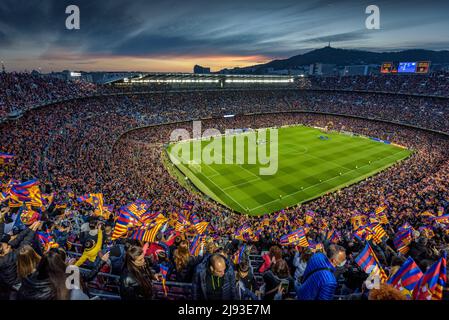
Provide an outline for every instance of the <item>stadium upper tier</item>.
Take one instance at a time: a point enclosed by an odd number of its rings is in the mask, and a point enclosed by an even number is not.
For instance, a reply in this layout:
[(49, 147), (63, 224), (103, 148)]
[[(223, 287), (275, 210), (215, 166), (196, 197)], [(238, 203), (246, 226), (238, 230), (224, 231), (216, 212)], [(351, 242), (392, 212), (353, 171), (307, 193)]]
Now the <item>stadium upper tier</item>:
[(107, 85), (98, 85), (82, 82), (69, 82), (34, 74), (20, 73), (0, 73), (0, 121), (8, 116), (14, 117), (18, 116), (24, 111), (34, 107), (55, 102), (91, 96), (137, 92), (147, 92), (176, 90), (231, 90), (290, 89), (294, 88), (304, 90), (338, 90), (400, 93), (404, 94), (449, 97), (449, 73), (440, 72), (427, 75), (390, 75), (368, 76), (322, 77), (265, 76), (233, 75), (213, 75), (171, 74), (148, 74), (128, 79), (123, 79)]

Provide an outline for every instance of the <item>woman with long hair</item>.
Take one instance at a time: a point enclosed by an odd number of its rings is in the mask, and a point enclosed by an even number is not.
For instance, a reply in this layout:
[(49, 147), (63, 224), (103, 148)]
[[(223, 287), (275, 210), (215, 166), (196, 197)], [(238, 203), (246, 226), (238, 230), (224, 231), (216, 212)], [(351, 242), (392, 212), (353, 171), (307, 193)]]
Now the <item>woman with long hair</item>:
[(17, 269), (19, 279), (21, 280), (27, 277), (34, 272), (35, 272), (38, 265), (41, 259), (41, 258), (30, 245), (25, 245), (18, 250), (18, 254)]
[(183, 240), (175, 250), (173, 256), (173, 260), (175, 265), (176, 277), (176, 281), (181, 282), (192, 282), (194, 270), (196, 266), (200, 261), (202, 257), (198, 257), (196, 258), (190, 255), (189, 247), (189, 243), (187, 240)]
[(68, 282), (72, 285), (69, 289), (67, 285), (68, 276), (72, 275), (72, 271), (68, 270), (68, 266), (66, 262), (67, 258), (66, 252), (61, 248), (52, 248), (42, 257), (37, 265), (36, 270), (28, 276), (22, 279), (22, 283), (18, 293), (18, 300), (85, 300), (89, 299), (89, 292), (87, 283), (95, 278), (103, 264), (107, 262), (109, 258), (109, 253), (104, 254), (101, 258), (97, 259), (92, 270), (86, 271), (79, 270), (79, 284)]
[(18, 300), (70, 300), (70, 291), (66, 285), (66, 273), (65, 254), (62, 254), (62, 250), (51, 249), (46, 255), (44, 255), (37, 266), (36, 271), (29, 276), (23, 279), (21, 286), (18, 293)]
[(123, 300), (147, 300), (153, 298), (153, 289), (152, 280), (157, 280), (154, 274), (147, 264), (145, 257), (145, 250), (139, 246), (132, 245), (127, 249), (124, 267), (120, 279), (120, 295)]

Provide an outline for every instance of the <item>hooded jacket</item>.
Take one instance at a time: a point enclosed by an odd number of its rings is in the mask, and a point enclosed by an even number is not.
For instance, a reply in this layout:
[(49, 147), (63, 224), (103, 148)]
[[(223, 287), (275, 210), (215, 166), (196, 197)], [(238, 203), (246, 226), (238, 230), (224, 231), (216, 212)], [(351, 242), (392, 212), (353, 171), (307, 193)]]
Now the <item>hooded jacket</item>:
[(303, 276), (304, 282), (296, 288), (297, 298), (300, 300), (332, 300), (337, 286), (337, 282), (333, 273), (335, 269), (326, 256), (322, 253), (316, 253), (310, 258)]

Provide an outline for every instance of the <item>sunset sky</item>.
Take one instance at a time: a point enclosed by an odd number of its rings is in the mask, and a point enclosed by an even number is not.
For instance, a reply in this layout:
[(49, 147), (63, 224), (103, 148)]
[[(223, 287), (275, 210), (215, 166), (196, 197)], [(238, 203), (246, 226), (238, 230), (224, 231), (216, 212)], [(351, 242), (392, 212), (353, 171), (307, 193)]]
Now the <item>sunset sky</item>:
[[(333, 47), (381, 51), (389, 51), (414, 48), (441, 50), (449, 49), (449, 1), (357, 1), (353, 0), (333, 1), (318, 0), (314, 1), (282, 0), (275, 1), (253, 0), (229, 0), (225, 1), (203, 0), (182, 1), (178, 0), (152, 1), (87, 0), (83, 1), (49, 0), (36, 1), (12, 0), (0, 0), (0, 57), (8, 71), (21, 71), (41, 68), (42, 72), (59, 71), (66, 69), (88, 71), (170, 71), (191, 72), (195, 64), (211, 67), (214, 71), (227, 67), (246, 66), (289, 57), (325, 46), (330, 40)], [(372, 3), (380, 7), (381, 13), (381, 30), (369, 30), (365, 28), (365, 8)], [(65, 28), (66, 13), (65, 8), (72, 4), (78, 5), (81, 12), (81, 30), (69, 30)]]

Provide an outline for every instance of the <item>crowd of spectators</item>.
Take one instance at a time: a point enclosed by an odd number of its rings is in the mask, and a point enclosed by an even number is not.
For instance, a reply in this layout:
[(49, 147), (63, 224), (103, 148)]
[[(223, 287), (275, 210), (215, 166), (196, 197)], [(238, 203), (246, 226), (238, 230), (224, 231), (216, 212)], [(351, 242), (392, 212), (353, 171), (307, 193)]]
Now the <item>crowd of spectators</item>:
[[(22, 208), (11, 208), (6, 201), (0, 203), (0, 292), (3, 299), (85, 299), (93, 297), (92, 288), (99, 286), (108, 293), (109, 282), (116, 280), (120, 299), (147, 299), (164, 297), (164, 279), (178, 284), (178, 289), (188, 285), (188, 298), (213, 300), (236, 299), (406, 299), (400, 291), (386, 284), (369, 291), (363, 283), (367, 276), (354, 261), (365, 243), (353, 237), (353, 227), (350, 220), (354, 212), (371, 212), (381, 205), (388, 205), (389, 224), (384, 226), (389, 239), (372, 246), (388, 275), (392, 275), (407, 257), (395, 251), (392, 241), (399, 227), (408, 222), (415, 230), (408, 254), (424, 272), (448, 249), (449, 238), (445, 224), (435, 223), (432, 237), (419, 229), (428, 225), (424, 211), (436, 215), (440, 208), (446, 213), (449, 208), (449, 142), (446, 135), (363, 118), (391, 121), (449, 133), (447, 101), (438, 99), (374, 94), (249, 90), (242, 91), (129, 94), (121, 96), (102, 96), (64, 102), (30, 111), (17, 120), (0, 125), (0, 151), (15, 155), (14, 163), (0, 166), (3, 193), (11, 179), (25, 181), (35, 178), (40, 179), (42, 193), (54, 195), (53, 202), (44, 209), (39, 220), (27, 226), (16, 227)], [(203, 128), (258, 128), (298, 124), (321, 127), (332, 125), (333, 130), (343, 130), (387, 140), (415, 150), (412, 156), (382, 172), (361, 182), (304, 204), (283, 210), (288, 220), (264, 222), (272, 216), (250, 217), (236, 213), (194, 191), (192, 187), (170, 175), (162, 151), (173, 129), (192, 129), (190, 120), (203, 119)], [(195, 231), (176, 234), (173, 239), (162, 233), (150, 245), (131, 239), (112, 240), (114, 220), (95, 217), (92, 208), (75, 200), (86, 193), (102, 193), (106, 202), (117, 209), (138, 199), (152, 200), (150, 210), (166, 216), (187, 211), (210, 223), (204, 248), (200, 254), (192, 254), (189, 249)], [(280, 237), (298, 228), (309, 210), (316, 213), (315, 219), (307, 224), (307, 237), (310, 243), (322, 244), (322, 249), (280, 245)], [(70, 265), (82, 266), (82, 288), (66, 288), (64, 279), (66, 270)], [(252, 230), (260, 230), (257, 240), (239, 240), (234, 236), (241, 225), (249, 225)], [(37, 236), (41, 231), (49, 231), (59, 248), (43, 248)], [(35, 87), (26, 78), (22, 87), (7, 94), (9, 104), (21, 100), (13, 92)], [(336, 243), (331, 243), (327, 236), (333, 230), (341, 234)], [(38, 94), (25, 103), (30, 106), (41, 99)], [(55, 207), (62, 203), (68, 206), (66, 210)], [(226, 114), (238, 114), (233, 118), (222, 118)], [(443, 298), (448, 299), (446, 286)], [(177, 288), (168, 286), (171, 293)], [(52, 87), (44, 83), (38, 87)]]
[(440, 71), (427, 74), (390, 74), (345, 76), (315, 77), (310, 77), (300, 82), (300, 87), (304, 89), (344, 90), (355, 90), (381, 92), (387, 92), (408, 94), (441, 96), (448, 97), (449, 85), (449, 72)]

